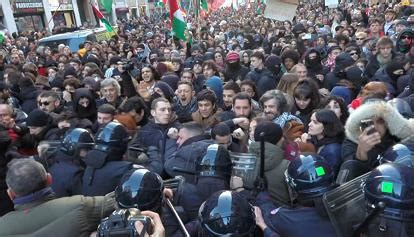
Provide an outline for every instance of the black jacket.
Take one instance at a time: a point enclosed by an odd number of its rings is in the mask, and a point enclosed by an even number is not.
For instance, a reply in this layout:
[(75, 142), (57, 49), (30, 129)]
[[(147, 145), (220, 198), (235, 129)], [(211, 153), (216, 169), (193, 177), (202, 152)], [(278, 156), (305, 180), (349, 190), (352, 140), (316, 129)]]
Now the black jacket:
[(253, 69), (255, 70), (251, 70), (246, 76), (246, 79), (252, 80), (256, 84), (258, 96), (260, 98), (266, 91), (271, 90), (276, 88), (276, 79), (274, 78), (273, 77), (271, 72), (267, 69), (263, 69), (259, 70), (260, 69)]

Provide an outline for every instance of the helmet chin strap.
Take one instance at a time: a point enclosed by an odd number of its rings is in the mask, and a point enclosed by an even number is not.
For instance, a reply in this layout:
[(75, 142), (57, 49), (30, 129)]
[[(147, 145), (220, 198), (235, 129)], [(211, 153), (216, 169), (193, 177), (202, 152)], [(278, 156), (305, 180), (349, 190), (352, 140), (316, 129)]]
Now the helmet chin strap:
[(357, 226), (355, 230), (353, 235), (354, 237), (358, 237), (367, 230), (368, 226), (373, 219), (381, 212), (385, 209), (385, 203), (383, 202), (378, 202), (378, 203), (374, 205), (374, 208), (364, 220), (361, 224)]

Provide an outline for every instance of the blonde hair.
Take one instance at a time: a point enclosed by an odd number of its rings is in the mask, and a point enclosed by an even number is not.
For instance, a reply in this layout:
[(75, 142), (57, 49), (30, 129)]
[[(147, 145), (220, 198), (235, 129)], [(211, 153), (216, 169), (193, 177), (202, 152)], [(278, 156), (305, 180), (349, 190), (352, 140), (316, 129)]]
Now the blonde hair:
[(291, 96), (293, 96), (294, 93), (294, 89), (299, 81), (299, 78), (297, 74), (295, 73), (286, 73), (284, 74), (283, 74), (278, 84), (276, 89), (281, 91)]

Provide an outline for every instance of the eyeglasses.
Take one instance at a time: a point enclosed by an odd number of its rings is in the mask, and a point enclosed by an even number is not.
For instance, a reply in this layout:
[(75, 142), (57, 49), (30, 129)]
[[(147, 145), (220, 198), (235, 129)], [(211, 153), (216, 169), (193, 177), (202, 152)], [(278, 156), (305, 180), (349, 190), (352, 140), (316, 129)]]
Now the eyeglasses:
[(357, 55), (359, 54), (357, 52), (353, 52), (348, 54), (352, 55), (350, 56)]
[(365, 38), (356, 38), (356, 40), (365, 40)]
[(403, 40), (408, 39), (414, 39), (410, 36), (404, 35), (399, 38)]
[(38, 103), (39, 106), (45, 105), (43, 106), (49, 106), (51, 102), (49, 101), (42, 101), (44, 102), (40, 101)]

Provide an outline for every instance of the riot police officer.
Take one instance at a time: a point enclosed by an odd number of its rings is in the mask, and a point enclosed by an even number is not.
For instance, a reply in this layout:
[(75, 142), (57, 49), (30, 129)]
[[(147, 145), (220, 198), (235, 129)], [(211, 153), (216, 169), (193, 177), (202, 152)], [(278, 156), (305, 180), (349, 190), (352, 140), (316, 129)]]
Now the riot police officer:
[(186, 183), (184, 184), (183, 193), (180, 199), (180, 206), (182, 206), (191, 221), (197, 217), (198, 210), (202, 202), (209, 198), (214, 193), (218, 191), (230, 189), (230, 179), (232, 172), (232, 164), (229, 152), (225, 147), (217, 144), (209, 145), (205, 154), (196, 165), (196, 184)]
[[(178, 222), (176, 218), (167, 207), (164, 202), (168, 201), (164, 197), (164, 192), (171, 196), (172, 196), (172, 190), (164, 191), (164, 182), (158, 174), (143, 167), (138, 167), (140, 168), (128, 171), (121, 179), (120, 183), (115, 190), (115, 198), (120, 208), (136, 208), (142, 211), (150, 211), (158, 213), (161, 217), (165, 228), (166, 236), (171, 236), (178, 228)], [(185, 220), (186, 216), (180, 215), (180, 218)], [(180, 214), (184, 214), (181, 211)]]
[[(301, 237), (305, 236), (310, 237), (317, 237), (322, 236), (327, 237), (332, 236), (336, 236), (333, 226), (327, 216), (321, 199), (323, 194), (335, 187), (334, 180), (334, 173), (329, 164), (320, 156), (313, 153), (308, 155), (303, 155), (291, 161), (285, 173), (286, 180), (298, 203), (298, 206), (293, 208), (279, 207), (274, 205), (271, 201), (269, 194), (265, 192), (260, 193), (257, 198), (257, 202), (264, 215), (258, 218), (263, 218), (266, 225), (259, 225), (266, 234), (266, 226), (281, 236), (288, 237)], [(300, 228), (297, 227), (300, 223)]]
[(414, 236), (414, 169), (403, 164), (387, 163), (379, 166), (369, 174), (363, 186), (363, 188), (368, 214), (365, 220), (359, 226), (355, 235), (365, 234), (370, 237), (391, 237)]
[[(237, 192), (224, 190), (215, 193), (204, 202), (203, 203), (200, 208), (197, 220), (189, 223), (186, 226), (191, 236), (207, 237), (224, 236), (228, 236), (245, 237), (252, 236), (256, 226), (255, 217), (255, 212), (253, 206)], [(173, 237), (181, 236), (176, 233)]]
[(380, 158), (380, 162), (381, 164), (388, 163), (392, 163), (390, 162), (402, 164), (410, 167), (414, 167), (414, 144), (408, 143), (406, 144), (402, 143), (398, 143), (389, 148)]
[(115, 122), (110, 122), (98, 131), (98, 133), (95, 138), (95, 147), (87, 154), (85, 159), (86, 167), (82, 180), (82, 194), (86, 196), (93, 196), (104, 195), (110, 192), (114, 191), (124, 173), (133, 168), (133, 164), (127, 161), (123, 161), (123, 156), (126, 151), (129, 137), (127, 130), (119, 123)]
[(83, 159), (89, 150), (93, 148), (94, 142), (92, 135), (85, 129), (79, 128), (75, 128), (68, 133), (63, 140), (59, 148), (49, 161), (49, 171), (52, 176), (53, 174), (53, 181), (51, 186), (57, 197), (71, 196), (74, 195), (81, 194), (82, 185), (81, 184), (84, 167)]

